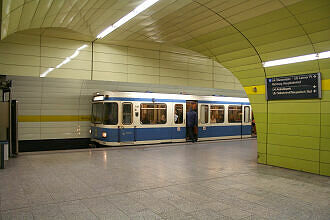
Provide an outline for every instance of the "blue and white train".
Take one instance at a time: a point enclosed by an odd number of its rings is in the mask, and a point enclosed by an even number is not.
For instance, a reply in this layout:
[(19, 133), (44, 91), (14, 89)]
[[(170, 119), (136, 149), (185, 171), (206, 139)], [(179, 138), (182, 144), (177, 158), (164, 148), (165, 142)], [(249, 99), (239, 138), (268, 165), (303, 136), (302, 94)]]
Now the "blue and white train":
[(166, 142), (184, 142), (188, 139), (186, 131), (186, 113), (190, 108), (198, 113), (198, 128), (195, 130), (199, 141), (206, 140), (241, 138), (251, 137), (251, 118), (252, 114), (250, 104), (248, 98), (206, 96), (185, 95), (175, 94), (146, 93), (132, 92), (117, 92), (106, 91), (93, 94), (92, 111), (91, 140), (100, 144), (112, 146), (163, 143)]

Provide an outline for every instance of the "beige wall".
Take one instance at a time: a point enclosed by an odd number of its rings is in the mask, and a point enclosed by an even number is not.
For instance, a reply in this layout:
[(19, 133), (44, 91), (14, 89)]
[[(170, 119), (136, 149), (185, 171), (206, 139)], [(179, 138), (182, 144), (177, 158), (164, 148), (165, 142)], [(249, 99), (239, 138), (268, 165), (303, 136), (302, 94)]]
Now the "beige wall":
[[(194, 53), (187, 50), (161, 45), (136, 43), (128, 45), (100, 44), (74, 40), (43, 37), (33, 35), (15, 34), (0, 42), (0, 75), (8, 75), (9, 79), (13, 80), (13, 98), (19, 100), (19, 140), (26, 140), (76, 138), (88, 138), (90, 107), (91, 93), (102, 90), (152, 92), (177, 93), (183, 92), (187, 94), (237, 96), (246, 97), (245, 92), (235, 77), (226, 69), (212, 60)], [(40, 77), (50, 68), (55, 68), (44, 77)], [(64, 65), (62, 62), (71, 57)], [(84, 48), (80, 48), (84, 45), (88, 45)]]
[[(162, 46), (150, 44), (147, 49), (141, 49), (147, 45), (135, 43), (130, 46), (125, 46), (94, 43), (94, 50), (91, 43), (82, 41), (45, 37), (41, 37), (34, 35), (14, 34), (0, 42), (0, 70), (2, 75), (31, 76), (38, 77), (50, 68), (54, 68), (46, 77), (55, 78), (86, 79), (109, 81), (147, 83), (155, 84), (199, 87), (223, 89), (239, 90), (244, 93), (239, 81), (226, 69), (216, 62), (203, 56), (197, 54), (190, 51), (168, 46)], [(78, 48), (86, 44), (87, 47), (79, 51), (79, 54), (58, 69), (54, 67), (60, 64), (67, 58), (75, 54)]]

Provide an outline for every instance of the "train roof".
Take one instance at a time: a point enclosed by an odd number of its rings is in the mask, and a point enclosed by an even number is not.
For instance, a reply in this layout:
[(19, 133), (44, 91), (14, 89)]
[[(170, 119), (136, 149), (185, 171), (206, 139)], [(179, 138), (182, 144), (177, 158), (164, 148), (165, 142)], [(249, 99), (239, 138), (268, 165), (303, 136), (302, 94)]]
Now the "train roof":
[(161, 102), (159, 101), (168, 102), (178, 101), (195, 100), (202, 101), (206, 103), (208, 102), (213, 103), (211, 102), (234, 103), (245, 104), (249, 104), (249, 98), (233, 97), (210, 96), (200, 96), (194, 95), (176, 94), (157, 93), (129, 92), (124, 92), (102, 91), (93, 93), (93, 97), (105, 97), (102, 99), (92, 99), (95, 101), (111, 100), (116, 101), (114, 100), (122, 101), (120, 100), (127, 101), (154, 101)]

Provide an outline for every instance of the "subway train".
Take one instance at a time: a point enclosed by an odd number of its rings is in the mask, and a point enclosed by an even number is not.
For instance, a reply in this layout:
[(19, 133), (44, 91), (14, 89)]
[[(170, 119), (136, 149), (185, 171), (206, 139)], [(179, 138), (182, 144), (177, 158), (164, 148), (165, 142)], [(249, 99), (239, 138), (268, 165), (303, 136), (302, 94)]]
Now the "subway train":
[(92, 100), (91, 135), (91, 141), (95, 142), (102, 145), (116, 146), (127, 145), (150, 144), (170, 142), (184, 142), (188, 140), (186, 125), (186, 113), (190, 108), (196, 112), (198, 117), (198, 126), (195, 132), (199, 141), (210, 140), (240, 138), (244, 138), (251, 137), (251, 122), (252, 110), (248, 98), (188, 95), (152, 93), (128, 92), (118, 92), (104, 91), (95, 93)]

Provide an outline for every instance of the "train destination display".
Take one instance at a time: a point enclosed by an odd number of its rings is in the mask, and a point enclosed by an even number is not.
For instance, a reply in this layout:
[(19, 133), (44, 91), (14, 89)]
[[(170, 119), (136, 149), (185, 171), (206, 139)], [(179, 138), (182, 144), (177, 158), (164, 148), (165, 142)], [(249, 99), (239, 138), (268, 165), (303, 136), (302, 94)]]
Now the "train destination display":
[(287, 76), (281, 77), (266, 78), (266, 99), (269, 100), (295, 99), (304, 99), (321, 98), (321, 73), (312, 73), (311, 74), (307, 74)]

